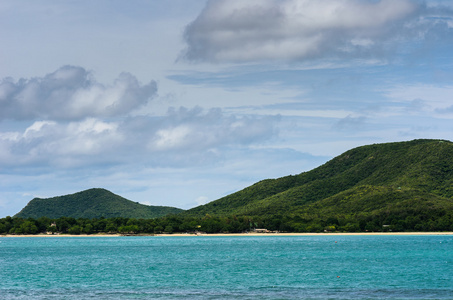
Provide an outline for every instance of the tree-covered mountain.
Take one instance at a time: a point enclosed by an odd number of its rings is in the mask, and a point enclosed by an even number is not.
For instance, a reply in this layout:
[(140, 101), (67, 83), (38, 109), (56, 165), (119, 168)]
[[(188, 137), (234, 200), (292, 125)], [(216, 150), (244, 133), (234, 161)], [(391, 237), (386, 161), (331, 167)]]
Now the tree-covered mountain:
[[(68, 217), (79, 218), (97, 218), (102, 216), (111, 220), (91, 220), (95, 222), (89, 226), (86, 219), (57, 221), (57, 231), (62, 232), (123, 232), (144, 233), (205, 231), (210, 233), (223, 232), (242, 232), (258, 228), (294, 232), (312, 232), (333, 231), (347, 232), (366, 231), (453, 231), (453, 143), (445, 140), (415, 140), (404, 142), (368, 145), (349, 150), (319, 167), (297, 175), (261, 181), (240, 191), (204, 205), (185, 211), (176, 208), (144, 206), (127, 200), (102, 189), (94, 189), (66, 196), (44, 199), (34, 199), (15, 217), (24, 218), (46, 216), (50, 218)], [(37, 230), (31, 230), (32, 220), (14, 218), (10, 220), (0, 220), (0, 232), (27, 233), (39, 232), (48, 228), (50, 220), (34, 220)], [(59, 222), (75, 226), (73, 231), (67, 226), (58, 226)], [(137, 220), (162, 216), (156, 219)]]
[(14, 216), (20, 218), (38, 218), (42, 217), (55, 218), (63, 217), (82, 218), (98, 218), (102, 217), (107, 218), (119, 217), (128, 218), (155, 218), (164, 216), (170, 214), (176, 214), (184, 211), (178, 208), (161, 206), (149, 206), (130, 201), (107, 190), (99, 188), (93, 188), (73, 194), (43, 199), (39, 198), (35, 198), (28, 203), (19, 213)]
[(369, 145), (355, 148), (344, 153), (315, 169), (293, 176), (264, 180), (242, 190), (207, 204), (186, 211), (181, 215), (192, 216), (232, 216), (259, 216), (263, 218), (277, 216), (310, 222), (314, 220), (341, 219), (377, 219), (390, 221), (392, 217), (405, 219), (409, 217), (420, 218), (441, 217), (453, 211), (453, 142), (441, 140), (414, 140), (407, 142), (401, 142)]

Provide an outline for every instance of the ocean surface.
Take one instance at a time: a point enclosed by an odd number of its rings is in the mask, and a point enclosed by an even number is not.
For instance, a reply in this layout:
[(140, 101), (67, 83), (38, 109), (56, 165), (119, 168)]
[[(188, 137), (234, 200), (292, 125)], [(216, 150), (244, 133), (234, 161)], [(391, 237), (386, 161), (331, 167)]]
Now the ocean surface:
[(453, 299), (453, 236), (392, 236), (303, 236), (163, 237), (0, 237), (0, 299)]

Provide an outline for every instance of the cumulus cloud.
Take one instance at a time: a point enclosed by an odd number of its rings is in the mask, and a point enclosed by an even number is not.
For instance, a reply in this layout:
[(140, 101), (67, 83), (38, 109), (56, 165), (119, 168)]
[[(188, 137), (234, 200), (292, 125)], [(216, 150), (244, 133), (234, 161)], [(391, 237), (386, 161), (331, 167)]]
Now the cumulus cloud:
[[(213, 0), (208, 2), (201, 14), (191, 23), (186, 28), (184, 37), (188, 47), (183, 55), (186, 59), (194, 61), (225, 62), (242, 62), (266, 60), (301, 60), (313, 58), (358, 57), (367, 58), (381, 56), (403, 40), (419, 38), (426, 34), (434, 19), (428, 19), (428, 8), (422, 3), (409, 0), (387, 0), (371, 1), (349, 0), (253, 0), (249, 1), (235, 0)], [(442, 14), (442, 10), (436, 9), (435, 23), (448, 27), (452, 17), (439, 18), (437, 14)]]
[(164, 119), (148, 145), (149, 148), (158, 151), (191, 149), (198, 150), (211, 148), (220, 145), (228, 145), (239, 144), (246, 145), (267, 140), (276, 134), (274, 123), (280, 118), (271, 116), (265, 117), (245, 117), (229, 116), (224, 114), (221, 109), (212, 109), (205, 113), (199, 106), (190, 110), (186, 108), (170, 109), (167, 118)]
[(152, 166), (195, 165), (206, 162), (209, 157), (213, 159), (218, 158), (223, 147), (236, 146), (245, 146), (265, 142), (277, 134), (275, 127), (278, 117), (241, 117), (227, 115), (219, 109), (205, 111), (197, 107), (192, 109), (182, 108), (170, 110), (167, 115), (160, 117), (143, 116), (127, 118), (120, 121), (109, 121), (92, 118), (68, 122), (36, 121), (22, 131), (0, 132), (0, 166), (11, 168), (37, 166), (49, 166), (55, 168), (70, 168), (88, 166), (99, 164), (105, 165), (132, 164), (147, 164)]
[(112, 85), (106, 86), (99, 83), (93, 78), (92, 74), (83, 68), (71, 66), (64, 66), (54, 72), (39, 78), (21, 79), (16, 82), (8, 78), (0, 81), (0, 119), (31, 120), (78, 120), (88, 117), (108, 117), (125, 115), (149, 102), (157, 93), (157, 84), (153, 81), (145, 85), (140, 84), (134, 76), (128, 73), (123, 73), (116, 79)]
[(112, 159), (110, 147), (118, 146), (122, 140), (117, 131), (117, 124), (106, 122), (91, 118), (80, 121), (65, 123), (60, 123), (52, 121), (37, 121), (32, 124), (23, 131), (9, 132), (0, 132), (0, 143), (3, 147), (0, 150), (0, 166), (8, 166), (9, 168), (32, 167), (73, 167), (83, 164), (104, 163)]

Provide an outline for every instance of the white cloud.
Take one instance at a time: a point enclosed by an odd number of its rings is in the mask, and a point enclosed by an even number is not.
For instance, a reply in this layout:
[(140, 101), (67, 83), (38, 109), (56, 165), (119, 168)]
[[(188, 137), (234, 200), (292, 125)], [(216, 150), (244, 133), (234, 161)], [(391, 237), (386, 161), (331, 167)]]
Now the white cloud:
[(265, 116), (267, 117), (239, 117), (231, 115), (225, 115), (221, 109), (211, 109), (205, 113), (201, 108), (197, 107), (190, 110), (182, 107), (178, 109), (170, 109), (167, 117), (162, 120), (161, 124), (148, 144), (148, 148), (157, 151), (165, 151), (169, 150), (176, 151), (202, 151), (211, 150), (221, 145), (225, 146), (238, 145), (248, 145), (254, 143), (259, 143), (268, 140), (276, 135), (275, 124), (279, 119), (279, 117)]
[(24, 138), (35, 138), (38, 136), (42, 136), (44, 126), (52, 126), (56, 125), (56, 123), (51, 121), (38, 121), (36, 122), (35, 122), (30, 126), (26, 129), (23, 135)]
[(183, 145), (190, 140), (191, 130), (189, 127), (183, 125), (177, 127), (166, 129), (161, 129), (156, 132), (156, 140), (152, 143), (151, 143), (150, 147), (160, 150), (166, 150), (171, 149), (176, 147), (179, 148)]
[(36, 121), (22, 131), (0, 132), (0, 166), (30, 167), (43, 166), (58, 168), (69, 168), (103, 164), (116, 165), (125, 163), (134, 165), (139, 162), (144, 164), (164, 166), (181, 164), (186, 165), (196, 165), (219, 157), (219, 148), (233, 146), (246, 146), (267, 141), (277, 134), (275, 127), (278, 117), (240, 117), (227, 115), (219, 109), (205, 111), (197, 107), (193, 109), (180, 108), (170, 110), (166, 116), (160, 117), (143, 116), (127, 118), (121, 121), (110, 121), (93, 118), (70, 122)]
[(0, 119), (33, 120), (37, 119), (56, 120), (78, 120), (88, 117), (109, 117), (126, 115), (132, 111), (146, 105), (157, 93), (157, 87), (154, 81), (144, 85), (140, 84), (134, 76), (124, 72), (114, 81), (113, 85), (105, 86), (97, 82), (90, 73), (83, 68), (71, 66), (65, 66), (41, 78), (21, 79), (16, 82), (9, 78), (0, 81)]
[[(287, 60), (291, 61), (325, 57), (330, 58), (340, 57), (365, 58), (381, 57), (405, 40), (412, 40), (420, 37), (421, 33), (425, 34), (429, 27), (429, 21), (419, 22), (427, 11), (427, 7), (419, 2), (407, 0), (394, 1), (390, 0), (370, 1), (348, 0), (270, 0), (260, 1), (220, 0), (208, 2), (205, 8), (197, 18), (185, 28), (185, 37), (187, 48), (184, 57), (189, 60), (215, 62), (241, 62), (271, 60)], [(451, 19), (435, 20), (446, 25)]]

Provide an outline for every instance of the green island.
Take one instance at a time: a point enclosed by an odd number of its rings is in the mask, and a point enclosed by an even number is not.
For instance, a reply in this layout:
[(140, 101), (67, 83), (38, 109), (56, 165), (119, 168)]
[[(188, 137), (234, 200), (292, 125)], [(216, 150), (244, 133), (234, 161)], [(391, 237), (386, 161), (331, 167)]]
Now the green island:
[(0, 234), (38, 234), (43, 233), (82, 234), (110, 233), (137, 234), (205, 232), (210, 233), (239, 233), (259, 230), (285, 232), (407, 232), (453, 231), (453, 143), (445, 140), (413, 140), (414, 141), (378, 144), (363, 146), (352, 149), (310, 171), (275, 179), (263, 180), (242, 190), (206, 204), (187, 210), (169, 207), (143, 205), (123, 198), (104, 189), (92, 189), (69, 195), (45, 199), (35, 198), (15, 216), (0, 219)]

